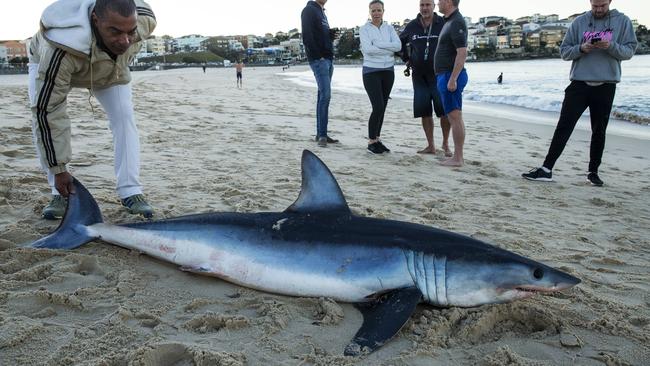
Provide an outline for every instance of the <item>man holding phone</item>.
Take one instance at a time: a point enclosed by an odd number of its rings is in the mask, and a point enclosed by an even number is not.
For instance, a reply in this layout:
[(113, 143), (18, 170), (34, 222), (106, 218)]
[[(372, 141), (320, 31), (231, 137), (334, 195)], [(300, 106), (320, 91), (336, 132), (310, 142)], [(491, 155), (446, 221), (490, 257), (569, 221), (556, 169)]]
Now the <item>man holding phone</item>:
[(586, 109), (589, 107), (592, 133), (589, 164), (587, 178), (592, 185), (600, 186), (604, 184), (598, 174), (605, 145), (606, 131), (615, 95), (616, 85), (621, 79), (621, 61), (631, 59), (637, 47), (637, 40), (631, 21), (628, 17), (614, 9), (610, 10), (611, 0), (590, 0), (591, 10), (576, 18), (571, 25), (560, 48), (562, 58), (567, 61), (572, 61), (570, 76), (571, 83), (566, 89), (560, 116), (547, 156), (542, 166), (522, 175), (524, 179), (540, 181), (552, 181), (552, 169), (565, 147), (577, 122)]

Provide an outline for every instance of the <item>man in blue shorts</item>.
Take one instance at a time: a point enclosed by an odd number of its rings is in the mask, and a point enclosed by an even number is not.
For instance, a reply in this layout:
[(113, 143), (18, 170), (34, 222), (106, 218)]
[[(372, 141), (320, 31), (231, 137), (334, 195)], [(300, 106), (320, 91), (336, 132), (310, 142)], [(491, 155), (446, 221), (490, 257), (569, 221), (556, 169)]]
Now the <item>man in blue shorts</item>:
[(459, 167), (464, 165), (463, 152), (463, 148), (465, 137), (465, 128), (462, 113), (462, 93), (469, 80), (464, 66), (467, 55), (467, 27), (464, 19), (458, 8), (460, 0), (439, 0), (439, 9), (445, 17), (445, 23), (439, 37), (434, 60), (434, 69), (437, 79), (438, 90), (440, 94), (445, 113), (451, 125), (454, 144), (454, 152), (452, 157), (442, 162), (441, 165)]
[(439, 117), (443, 136), (442, 148), (447, 156), (451, 156), (451, 152), (448, 146), (448, 142), (450, 131), (450, 125), (445, 115), (437, 88), (437, 83), (433, 68), (433, 60), (437, 45), (439, 35), (444, 23), (443, 19), (434, 12), (435, 5), (432, 0), (420, 0), (420, 11), (417, 17), (408, 24), (399, 36), (402, 43), (401, 59), (406, 63), (408, 70), (412, 71), (412, 80), (414, 92), (413, 109), (415, 118), (421, 118), (428, 145), (417, 153), (428, 154), (435, 154), (434, 129), (433, 112)]

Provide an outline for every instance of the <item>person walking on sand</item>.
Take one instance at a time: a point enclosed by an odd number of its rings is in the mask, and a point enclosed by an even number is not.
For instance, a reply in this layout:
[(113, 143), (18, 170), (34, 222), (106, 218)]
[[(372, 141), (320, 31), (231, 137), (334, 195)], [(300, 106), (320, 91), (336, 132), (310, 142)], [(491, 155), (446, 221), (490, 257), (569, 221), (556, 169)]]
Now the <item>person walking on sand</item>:
[(393, 26), (383, 21), (384, 9), (384, 3), (380, 0), (372, 0), (369, 5), (370, 20), (360, 28), (360, 35), (361, 51), (363, 55), (363, 84), (372, 105), (372, 112), (369, 118), (368, 127), (368, 151), (374, 154), (380, 154), (391, 151), (382, 142), (380, 138), (385, 112), (395, 78), (394, 73), (395, 53), (401, 50), (401, 42)]
[(235, 65), (236, 73), (237, 86), (239, 89), (243, 88), (243, 71), (244, 65), (242, 61), (238, 61)]
[(71, 123), (67, 110), (67, 97), (71, 88), (87, 88), (97, 98), (107, 114), (113, 136), (115, 173), (117, 178), (117, 192), (123, 205), (133, 214), (138, 214), (148, 218), (153, 216), (153, 209), (144, 198), (139, 177), (140, 167), (140, 146), (133, 106), (129, 65), (140, 49), (142, 43), (153, 31), (156, 25), (156, 19), (149, 5), (140, 0), (69, 0), (54, 2), (43, 11), (40, 30), (32, 39), (29, 50), (29, 65), (28, 90), (33, 119), (34, 142), (42, 168), (46, 171), (53, 198), (43, 210), (41, 215), (46, 219), (56, 219), (63, 216), (65, 209), (65, 198), (74, 193), (73, 177), (66, 167), (72, 157), (71, 140)]
[(468, 36), (466, 23), (458, 8), (460, 0), (439, 0), (439, 8), (445, 18), (445, 23), (440, 34), (434, 60), (434, 69), (437, 79), (437, 86), (440, 93), (444, 111), (451, 125), (454, 147), (453, 156), (440, 164), (447, 166), (461, 167), (464, 163), (463, 150), (465, 138), (465, 127), (462, 114), (462, 93), (468, 82), (468, 76), (464, 67), (467, 55), (467, 42)]
[(572, 61), (570, 76), (571, 83), (566, 89), (559, 120), (547, 154), (542, 166), (521, 175), (525, 179), (537, 181), (552, 181), (552, 169), (563, 151), (581, 115), (589, 107), (592, 132), (587, 180), (594, 186), (600, 186), (604, 184), (598, 173), (605, 145), (606, 132), (615, 94), (616, 85), (621, 79), (621, 61), (632, 59), (638, 45), (632, 22), (628, 17), (614, 9), (610, 10), (611, 0), (590, 0), (591, 10), (577, 17), (572, 23), (560, 47), (562, 59), (566, 61)]
[(311, 68), (314, 74), (318, 87), (316, 117), (316, 140), (319, 147), (326, 147), (328, 143), (336, 143), (339, 141), (328, 136), (328, 120), (329, 106), (331, 98), (331, 81), (334, 69), (333, 64), (334, 51), (333, 40), (337, 34), (330, 27), (323, 8), (328, 0), (309, 0), (301, 13), (302, 35), (306, 54)]
[(434, 12), (435, 5), (433, 0), (420, 0), (420, 11), (417, 17), (406, 26), (400, 35), (402, 45), (401, 58), (407, 64), (406, 76), (411, 75), (414, 93), (413, 106), (414, 118), (420, 118), (427, 142), (427, 147), (417, 152), (424, 154), (436, 154), (434, 138), (434, 125), (433, 112), (439, 118), (443, 137), (442, 147), (446, 156), (452, 156), (448, 144), (450, 129), (450, 124), (444, 113), (437, 85), (433, 64), (434, 55), (436, 51), (439, 35), (444, 23), (443, 19)]
[(503, 82), (503, 72), (501, 72), (499, 76), (497, 78), (497, 82), (498, 84), (502, 84)]

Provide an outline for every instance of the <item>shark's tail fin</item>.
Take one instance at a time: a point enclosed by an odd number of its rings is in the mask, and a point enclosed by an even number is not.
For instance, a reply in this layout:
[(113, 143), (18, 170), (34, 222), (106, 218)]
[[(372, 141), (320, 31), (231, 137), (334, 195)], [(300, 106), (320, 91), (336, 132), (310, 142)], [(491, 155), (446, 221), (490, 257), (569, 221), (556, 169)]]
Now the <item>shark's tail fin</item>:
[(103, 222), (101, 213), (97, 203), (89, 192), (78, 180), (74, 179), (74, 183), (76, 192), (69, 196), (67, 207), (63, 218), (58, 228), (51, 234), (34, 242), (31, 246), (37, 248), (62, 249), (73, 249), (91, 241), (96, 238), (89, 234), (87, 226), (94, 224)]

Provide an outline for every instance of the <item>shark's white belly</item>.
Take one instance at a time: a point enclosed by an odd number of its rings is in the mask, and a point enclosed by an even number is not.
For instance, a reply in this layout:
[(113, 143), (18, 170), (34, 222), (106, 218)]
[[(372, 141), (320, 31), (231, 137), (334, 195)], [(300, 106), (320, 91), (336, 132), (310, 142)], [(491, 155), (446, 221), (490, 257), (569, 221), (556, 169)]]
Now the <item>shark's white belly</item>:
[[(89, 227), (91, 233), (98, 236), (104, 241), (145, 253), (153, 257), (177, 264), (187, 270), (217, 277), (244, 286), (269, 292), (295, 296), (316, 297), (327, 297), (346, 302), (361, 302), (376, 293), (407, 286), (412, 283), (405, 261), (399, 253), (382, 253), (373, 254), (370, 260), (380, 261), (376, 267), (373, 263), (361, 262), (366, 258), (356, 258), (354, 253), (327, 254), (309, 253), (299, 247), (282, 252), (274, 248), (264, 247), (264, 243), (249, 243), (223, 235), (215, 234), (209, 242), (200, 236), (187, 235), (187, 233), (144, 230), (103, 224), (96, 224)], [(363, 266), (362, 270), (357, 266)]]

